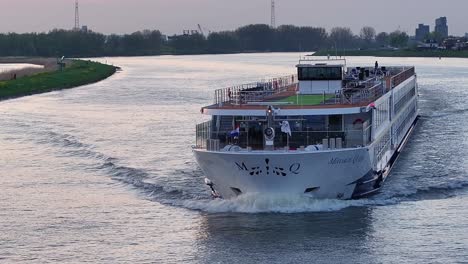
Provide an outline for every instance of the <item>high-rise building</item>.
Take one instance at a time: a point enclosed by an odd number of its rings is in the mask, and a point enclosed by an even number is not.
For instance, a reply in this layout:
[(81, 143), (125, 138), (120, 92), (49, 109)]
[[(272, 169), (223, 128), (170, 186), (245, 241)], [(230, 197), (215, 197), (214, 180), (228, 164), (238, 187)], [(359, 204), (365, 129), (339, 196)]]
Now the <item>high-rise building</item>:
[(420, 24), (419, 23), (418, 28), (416, 28), (415, 36), (416, 40), (421, 41), (423, 41), (430, 32), (430, 26), (428, 25)]
[(445, 38), (447, 38), (449, 34), (448, 35), (448, 31), (447, 18), (445, 17), (441, 17), (437, 19), (436, 18), (435, 25), (435, 32), (439, 34), (441, 36)]

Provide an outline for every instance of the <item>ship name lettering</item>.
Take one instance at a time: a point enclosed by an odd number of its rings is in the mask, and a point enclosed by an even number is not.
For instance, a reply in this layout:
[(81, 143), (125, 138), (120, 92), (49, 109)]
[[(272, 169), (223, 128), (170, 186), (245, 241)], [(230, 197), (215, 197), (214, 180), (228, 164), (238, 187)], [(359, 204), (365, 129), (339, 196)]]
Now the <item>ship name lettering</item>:
[(265, 165), (257, 165), (252, 167), (248, 167), (244, 162), (234, 162), (237, 167), (239, 171), (245, 171), (252, 176), (257, 176), (257, 175), (261, 176), (274, 175), (285, 177), (290, 173), (297, 175), (300, 173), (301, 165), (300, 163), (294, 163), (289, 166), (289, 172), (288, 171), (288, 167), (284, 167), (275, 165), (270, 163), (270, 159), (266, 158), (265, 161)]
[(291, 173), (295, 174), (299, 174), (299, 172), (301, 165), (299, 163), (295, 163), (291, 165), (289, 169)]
[(357, 156), (344, 158), (335, 157), (329, 160), (331, 161), (327, 162), (331, 165), (351, 164), (354, 164), (362, 162), (364, 159), (365, 158), (361, 155), (355, 155)]
[(236, 161), (235, 163), (239, 169), (239, 170), (244, 171), (248, 171), (248, 169), (244, 162), (242, 162), (242, 165), (239, 165)]
[(364, 159), (364, 157), (360, 155), (358, 155), (354, 157), (353, 160), (353, 164), (359, 163), (363, 161)]
[(336, 158), (332, 158), (329, 162), (329, 164), (334, 165), (343, 164), (352, 163), (353, 159), (351, 158), (342, 158), (334, 157)]

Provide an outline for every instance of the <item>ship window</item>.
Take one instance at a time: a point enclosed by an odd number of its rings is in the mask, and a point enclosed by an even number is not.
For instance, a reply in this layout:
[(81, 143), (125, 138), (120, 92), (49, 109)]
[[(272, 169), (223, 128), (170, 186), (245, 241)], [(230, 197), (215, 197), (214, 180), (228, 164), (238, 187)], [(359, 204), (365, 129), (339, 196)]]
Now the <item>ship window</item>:
[(329, 118), (329, 131), (342, 131), (343, 127), (343, 123), (342, 125), (343, 120), (343, 116), (341, 115), (330, 115)]
[(308, 129), (313, 130), (322, 131), (326, 130), (326, 116), (304, 116), (305, 121), (305, 125)]
[(299, 67), (298, 70), (298, 79), (301, 80), (342, 80), (342, 68), (340, 67)]

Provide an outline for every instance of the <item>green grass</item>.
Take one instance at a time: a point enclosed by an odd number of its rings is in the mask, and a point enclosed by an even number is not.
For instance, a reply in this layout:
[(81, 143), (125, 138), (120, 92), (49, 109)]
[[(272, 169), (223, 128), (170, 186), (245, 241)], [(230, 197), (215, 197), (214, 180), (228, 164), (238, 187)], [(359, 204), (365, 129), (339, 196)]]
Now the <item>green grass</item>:
[[(464, 58), (468, 58), (468, 51), (440, 50), (421, 50), (404, 49), (400, 50), (356, 50), (338, 51), (339, 56), (364, 56), (387, 57), (443, 57)], [(313, 54), (315, 56), (325, 56), (329, 55), (331, 56), (335, 56), (336, 51), (330, 51), (322, 50), (324, 51), (319, 51)]]
[[(317, 105), (322, 104), (324, 100), (324, 96), (322, 95), (294, 95), (296, 96), (292, 96), (276, 101), (279, 102), (289, 102), (290, 104), (299, 105)], [(334, 97), (333, 95), (325, 95), (325, 101)]]
[(73, 60), (70, 65), (66, 67), (63, 71), (57, 71), (42, 73), (30, 76), (19, 78), (15, 80), (5, 81), (0, 81), (0, 100), (41, 93), (70, 88), (97, 82), (111, 76), (117, 69), (113, 66), (107, 65), (95, 62), (78, 60)]

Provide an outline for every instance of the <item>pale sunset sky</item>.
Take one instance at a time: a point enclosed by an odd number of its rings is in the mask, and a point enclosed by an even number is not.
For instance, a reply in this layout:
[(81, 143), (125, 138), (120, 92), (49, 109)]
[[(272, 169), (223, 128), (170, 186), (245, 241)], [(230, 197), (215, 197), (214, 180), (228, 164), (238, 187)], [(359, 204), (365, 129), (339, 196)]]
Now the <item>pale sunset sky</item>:
[[(196, 29), (198, 23), (207, 30), (215, 31), (235, 29), (240, 26), (255, 23), (270, 24), (270, 0), (109, 0), (80, 0), (80, 25), (86, 25), (94, 31), (105, 33), (129, 33), (144, 29), (159, 29), (165, 34), (181, 33), (183, 29)], [(357, 34), (361, 27), (367, 25), (373, 26), (377, 31), (391, 31), (399, 29), (413, 35), (418, 23), (429, 24), (433, 30), (436, 17), (448, 16), (449, 33), (455, 35), (464, 35), (468, 30), (468, 0), (393, 0), (389, 1), (373, 0), (328, 0), (324, 1), (308, 0), (276, 0), (276, 25), (287, 24), (324, 27), (329, 29), (335, 26), (348, 26)], [(0, 32), (42, 32), (56, 28), (71, 29), (74, 24), (74, 0), (0, 0)]]

